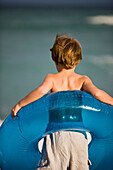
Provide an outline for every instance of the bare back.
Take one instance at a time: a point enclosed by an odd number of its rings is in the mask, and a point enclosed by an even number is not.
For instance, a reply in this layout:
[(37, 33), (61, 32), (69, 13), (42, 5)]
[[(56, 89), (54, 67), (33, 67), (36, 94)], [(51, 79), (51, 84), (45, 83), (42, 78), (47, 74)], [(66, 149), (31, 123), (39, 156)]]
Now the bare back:
[(59, 72), (61, 73), (53, 74), (53, 83), (52, 92), (64, 91), (71, 90), (82, 90), (82, 88), (84, 81), (84, 76), (79, 75), (75, 73), (71, 73)]

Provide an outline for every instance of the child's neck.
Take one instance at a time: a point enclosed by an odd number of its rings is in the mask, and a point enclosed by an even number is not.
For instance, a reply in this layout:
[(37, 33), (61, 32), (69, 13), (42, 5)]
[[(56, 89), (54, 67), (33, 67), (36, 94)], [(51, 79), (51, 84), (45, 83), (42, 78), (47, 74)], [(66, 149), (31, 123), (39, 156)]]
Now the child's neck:
[(74, 66), (72, 69), (67, 69), (61, 64), (57, 64), (56, 67), (58, 72), (61, 72), (70, 73), (74, 72), (75, 68)]

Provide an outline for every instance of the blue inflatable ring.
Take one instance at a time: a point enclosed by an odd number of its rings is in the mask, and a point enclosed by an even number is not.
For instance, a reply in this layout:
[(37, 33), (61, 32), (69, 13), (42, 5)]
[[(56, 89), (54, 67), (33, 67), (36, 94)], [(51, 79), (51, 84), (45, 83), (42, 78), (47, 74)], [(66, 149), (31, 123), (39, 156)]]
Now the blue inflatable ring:
[(16, 117), (14, 121), (10, 115), (8, 116), (0, 128), (0, 168), (3, 170), (34, 170), (38, 167), (37, 164), (39, 162), (41, 155), (37, 146), (37, 144), (41, 138), (48, 134), (61, 130), (73, 130), (73, 129), (91, 132), (92, 140), (89, 145), (89, 159), (91, 160), (92, 164), (89, 169), (96, 170), (113, 170), (113, 106), (104, 103), (99, 101), (92, 96), (88, 93), (80, 91), (63, 91), (61, 92), (47, 94), (38, 100), (22, 108), (18, 113), (18, 117)]

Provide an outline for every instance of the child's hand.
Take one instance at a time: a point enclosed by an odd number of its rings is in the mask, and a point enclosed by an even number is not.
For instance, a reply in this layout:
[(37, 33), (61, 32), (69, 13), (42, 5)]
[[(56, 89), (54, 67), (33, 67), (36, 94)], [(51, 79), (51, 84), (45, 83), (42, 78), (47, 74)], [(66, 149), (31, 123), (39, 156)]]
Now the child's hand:
[(13, 117), (17, 116), (17, 113), (21, 108), (19, 104), (17, 104), (12, 108), (11, 113), (11, 115), (13, 119), (14, 120), (16, 119)]

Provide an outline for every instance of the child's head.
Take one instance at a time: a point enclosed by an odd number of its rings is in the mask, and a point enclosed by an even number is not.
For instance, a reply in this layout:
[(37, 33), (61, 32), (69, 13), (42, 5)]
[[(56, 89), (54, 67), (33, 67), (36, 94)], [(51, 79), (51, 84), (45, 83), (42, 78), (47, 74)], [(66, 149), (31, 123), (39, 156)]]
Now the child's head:
[(58, 65), (58, 63), (63, 64), (63, 66), (67, 69), (71, 69), (79, 63), (82, 59), (82, 50), (80, 45), (78, 41), (69, 37), (62, 35), (57, 35), (56, 38), (55, 42), (53, 46), (50, 50), (52, 53), (52, 58)]

